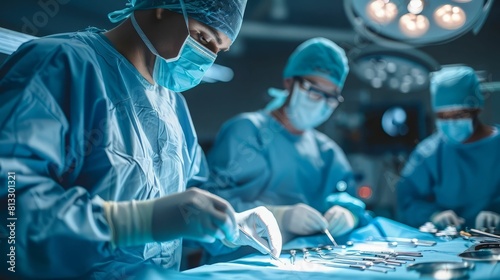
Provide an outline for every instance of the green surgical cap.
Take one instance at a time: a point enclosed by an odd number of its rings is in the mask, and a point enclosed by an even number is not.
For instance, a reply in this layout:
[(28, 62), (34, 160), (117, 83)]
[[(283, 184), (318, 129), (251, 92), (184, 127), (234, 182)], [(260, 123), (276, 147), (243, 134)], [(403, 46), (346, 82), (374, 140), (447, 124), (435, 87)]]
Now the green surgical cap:
[(444, 111), (460, 109), (465, 109), (482, 108), (484, 104), (484, 99), (480, 89), (478, 79), (473, 69), (466, 66), (451, 66), (449, 67), (444, 67), (439, 71), (432, 73), (430, 84), (430, 89), (432, 100), (432, 104), (434, 111)]
[[(240, 31), (247, 0), (183, 0), (186, 10), (188, 16), (213, 28), (227, 35), (233, 43)], [(133, 11), (160, 8), (168, 9), (174, 12), (182, 14), (182, 9), (181, 0), (129, 0), (125, 9), (113, 12), (108, 15), (109, 19), (113, 22), (118, 22), (130, 16)]]
[(305, 76), (310, 75), (322, 77), (330, 81), (342, 90), (342, 88), (349, 70), (347, 58), (343, 49), (333, 42), (325, 38), (318, 37), (306, 41), (299, 45), (289, 58), (286, 66), (284, 70), (284, 78), (290, 78), (296, 76)]

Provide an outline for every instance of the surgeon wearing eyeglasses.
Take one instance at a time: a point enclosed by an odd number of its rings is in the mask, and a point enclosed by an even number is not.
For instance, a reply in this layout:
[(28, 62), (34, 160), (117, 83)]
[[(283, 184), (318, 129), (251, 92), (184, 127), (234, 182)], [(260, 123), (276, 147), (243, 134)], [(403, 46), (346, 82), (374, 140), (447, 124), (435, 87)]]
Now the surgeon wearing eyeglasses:
[(483, 124), (479, 116), (484, 106), (485, 100), (479, 86), (478, 78), (472, 68), (465, 66), (450, 66), (434, 73), (431, 78), (431, 97), (437, 131), (417, 146), (403, 170), (401, 179), (397, 186), (398, 207), (401, 221), (417, 228), (430, 220), (439, 228), (450, 226), (483, 229), (499, 228), (500, 224), (500, 173), (498, 168), (500, 164), (500, 141), (499, 126)]
[(290, 56), (284, 70), (283, 77), (284, 89), (270, 88), (269, 92), (274, 98), (268, 105), (266, 109), (255, 112), (243, 113), (227, 121), (222, 127), (208, 156), (212, 181), (204, 187), (225, 198), (239, 211), (258, 206), (266, 206), (276, 217), (285, 241), (297, 236), (311, 235), (328, 228), (333, 236), (340, 236), (349, 232), (357, 226), (365, 207), (364, 203), (348, 194), (354, 183), (352, 170), (343, 151), (332, 139), (315, 129), (329, 118), (342, 101), (341, 91), (349, 69), (347, 60), (344, 50), (330, 40), (323, 38), (314, 38), (301, 43)]

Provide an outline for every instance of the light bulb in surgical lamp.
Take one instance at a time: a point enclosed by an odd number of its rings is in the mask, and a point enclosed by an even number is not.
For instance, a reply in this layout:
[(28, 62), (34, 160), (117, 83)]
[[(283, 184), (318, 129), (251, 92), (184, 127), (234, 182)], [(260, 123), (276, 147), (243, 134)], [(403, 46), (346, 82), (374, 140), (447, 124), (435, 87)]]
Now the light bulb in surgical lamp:
[(392, 21), (397, 16), (398, 12), (397, 6), (393, 3), (387, 0), (374, 0), (368, 4), (367, 8), (367, 13), (370, 18), (374, 21), (381, 24), (386, 24)]
[(404, 15), (400, 18), (399, 25), (400, 29), (406, 36), (411, 37), (420, 37), (428, 31), (429, 27), (429, 21), (426, 16), (421, 15), (417, 15), (410, 13)]
[(422, 0), (411, 0), (408, 4), (407, 8), (410, 13), (416, 14), (420, 14), (422, 11), (424, 7), (424, 4)]
[(445, 29), (452, 30), (458, 29), (464, 25), (466, 21), (466, 15), (463, 9), (457, 6), (453, 6), (448, 4), (440, 7), (435, 10), (434, 15), (434, 19), (439, 26)]

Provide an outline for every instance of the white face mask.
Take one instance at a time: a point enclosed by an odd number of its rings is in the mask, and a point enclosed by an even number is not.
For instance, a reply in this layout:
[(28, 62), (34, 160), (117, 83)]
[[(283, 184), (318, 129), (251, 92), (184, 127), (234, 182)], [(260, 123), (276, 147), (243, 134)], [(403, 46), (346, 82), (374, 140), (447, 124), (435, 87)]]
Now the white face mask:
[(308, 96), (308, 92), (300, 87), (299, 81), (295, 82), (291, 98), (289, 105), (284, 109), (292, 125), (299, 130), (305, 130), (317, 127), (328, 119), (335, 109), (328, 105), (325, 99), (313, 100)]

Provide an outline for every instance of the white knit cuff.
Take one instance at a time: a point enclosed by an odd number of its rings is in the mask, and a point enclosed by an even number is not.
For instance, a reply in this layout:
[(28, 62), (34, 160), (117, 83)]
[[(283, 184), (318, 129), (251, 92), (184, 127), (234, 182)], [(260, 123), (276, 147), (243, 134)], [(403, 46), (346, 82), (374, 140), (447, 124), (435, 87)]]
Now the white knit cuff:
[(108, 201), (104, 203), (105, 218), (106, 218), (110, 227), (112, 235), (112, 242), (113, 247), (124, 247), (144, 244), (150, 242), (154, 242), (152, 235), (152, 219), (154, 200), (140, 201), (131, 200), (133, 201), (117, 202)]

